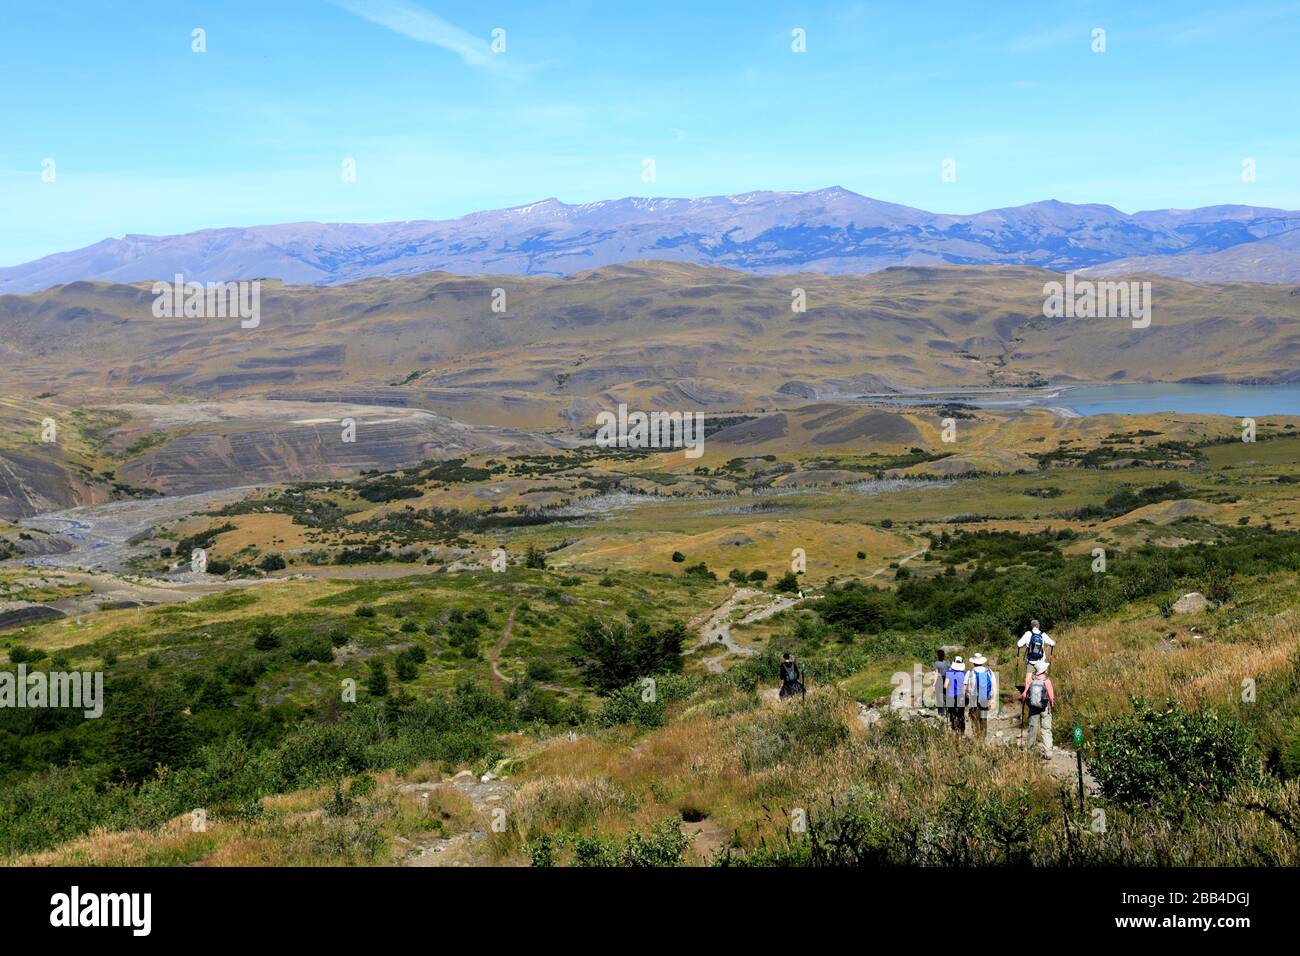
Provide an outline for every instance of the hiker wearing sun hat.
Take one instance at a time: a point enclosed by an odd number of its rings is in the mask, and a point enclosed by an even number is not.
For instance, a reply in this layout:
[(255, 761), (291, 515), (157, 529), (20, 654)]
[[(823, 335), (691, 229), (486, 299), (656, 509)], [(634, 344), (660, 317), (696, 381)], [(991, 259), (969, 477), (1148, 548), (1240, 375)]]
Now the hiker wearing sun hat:
[(972, 667), (968, 679), (968, 692), (973, 704), (970, 709), (973, 736), (982, 739), (986, 737), (988, 712), (994, 702), (994, 680), (992, 671), (987, 667), (987, 659), (979, 653), (971, 656), (970, 663)]
[(1040, 660), (1034, 663), (1034, 674), (1021, 696), (1021, 700), (1027, 702), (1029, 715), (1026, 750), (1032, 752), (1041, 729), (1045, 757), (1050, 758), (1053, 752), (1052, 731), (1052, 708), (1054, 704), (1054, 690), (1051, 680), (1047, 676), (1049, 661)]
[(961, 656), (955, 656), (945, 675), (945, 694), (951, 728), (960, 734), (965, 733), (965, 687), (967, 675), (965, 662)]

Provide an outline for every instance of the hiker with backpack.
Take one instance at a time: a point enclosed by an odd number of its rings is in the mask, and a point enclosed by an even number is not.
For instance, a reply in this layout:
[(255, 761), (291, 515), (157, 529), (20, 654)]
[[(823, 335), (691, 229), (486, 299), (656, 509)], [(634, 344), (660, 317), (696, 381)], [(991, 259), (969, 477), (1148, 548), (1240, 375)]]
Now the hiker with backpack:
[(1054, 647), (1056, 642), (1047, 634), (1040, 629), (1039, 620), (1031, 620), (1030, 629), (1024, 633), (1017, 643), (1017, 648), (1026, 648), (1026, 669), (1025, 682), (1026, 686), (1031, 681), (1036, 663), (1043, 660), (1050, 660), (1050, 649)]
[(780, 668), (781, 687), (779, 693), (779, 698), (783, 700), (797, 693), (802, 697), (806, 694), (802, 670), (798, 663), (792, 659), (788, 652), (783, 655), (783, 659)]
[(1051, 680), (1046, 676), (1049, 664), (1046, 660), (1039, 660), (1034, 665), (1034, 673), (1021, 695), (1021, 700), (1027, 705), (1029, 717), (1025, 748), (1027, 752), (1032, 752), (1040, 732), (1042, 737), (1045, 757), (1050, 758), (1053, 752), (1052, 729), (1052, 709), (1054, 705), (1054, 690)]
[(950, 725), (955, 732), (965, 735), (966, 686), (966, 666), (961, 656), (956, 656), (946, 672), (946, 704), (949, 714)]
[(982, 654), (974, 654), (970, 660), (972, 668), (967, 679), (969, 684), (969, 695), (973, 702), (970, 711), (973, 736), (980, 739), (986, 738), (988, 713), (994, 702), (994, 674), (987, 666), (987, 660)]
[(936, 654), (936, 659), (932, 666), (935, 675), (934, 690), (937, 712), (940, 719), (945, 717), (946, 673), (950, 664), (945, 660), (945, 652), (943, 648), (938, 648)]

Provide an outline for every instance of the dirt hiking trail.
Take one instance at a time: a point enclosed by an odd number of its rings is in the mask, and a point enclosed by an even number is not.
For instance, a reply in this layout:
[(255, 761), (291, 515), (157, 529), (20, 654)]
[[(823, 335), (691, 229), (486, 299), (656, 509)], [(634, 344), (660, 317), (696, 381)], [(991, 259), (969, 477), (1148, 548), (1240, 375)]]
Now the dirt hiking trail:
[(398, 789), (403, 794), (414, 794), (423, 802), (437, 791), (451, 790), (467, 799), (473, 811), (473, 822), (467, 831), (443, 837), (436, 829), (412, 838), (396, 837), (399, 855), (396, 865), (412, 867), (462, 867), (490, 865), (488, 834), (495, 818), (506, 819), (500, 814), (508, 812), (515, 785), (491, 773), (478, 777), (467, 769), (450, 778), (436, 782), (402, 784)]

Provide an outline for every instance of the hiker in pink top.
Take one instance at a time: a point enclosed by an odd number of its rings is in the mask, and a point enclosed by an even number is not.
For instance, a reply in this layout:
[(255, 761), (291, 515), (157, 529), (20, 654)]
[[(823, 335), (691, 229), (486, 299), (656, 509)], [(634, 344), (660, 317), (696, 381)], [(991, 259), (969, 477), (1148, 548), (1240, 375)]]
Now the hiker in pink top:
[(1029, 717), (1026, 750), (1032, 752), (1041, 728), (1045, 757), (1050, 758), (1053, 752), (1052, 731), (1052, 708), (1054, 704), (1054, 690), (1051, 680), (1046, 675), (1049, 665), (1047, 660), (1039, 660), (1034, 663), (1034, 674), (1021, 696), (1021, 700), (1027, 704)]

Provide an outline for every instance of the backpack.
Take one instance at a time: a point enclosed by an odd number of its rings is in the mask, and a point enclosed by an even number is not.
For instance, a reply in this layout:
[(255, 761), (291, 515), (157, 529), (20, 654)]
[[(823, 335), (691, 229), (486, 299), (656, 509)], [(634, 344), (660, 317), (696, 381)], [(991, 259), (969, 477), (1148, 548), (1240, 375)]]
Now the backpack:
[(982, 666), (971, 673), (975, 680), (975, 687), (977, 702), (981, 708), (987, 708), (991, 702), (992, 694), (992, 672)]
[(1031, 682), (1029, 686), (1028, 703), (1031, 712), (1043, 712), (1049, 705), (1049, 698), (1045, 679), (1036, 677)]
[(783, 662), (781, 666), (781, 675), (783, 682), (790, 683), (796, 682), (798, 678), (798, 668), (796, 662)]
[(1034, 662), (1043, 658), (1044, 636), (1041, 631), (1031, 631), (1026, 658), (1028, 662)]

